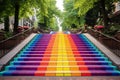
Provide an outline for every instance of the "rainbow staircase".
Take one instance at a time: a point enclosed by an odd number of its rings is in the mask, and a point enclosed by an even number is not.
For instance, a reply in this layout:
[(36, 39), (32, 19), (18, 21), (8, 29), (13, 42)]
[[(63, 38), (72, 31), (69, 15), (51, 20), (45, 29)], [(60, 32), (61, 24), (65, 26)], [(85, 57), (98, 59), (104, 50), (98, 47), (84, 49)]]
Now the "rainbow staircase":
[(29, 44), (25, 46), (21, 52), (15, 56), (13, 60), (11, 60), (9, 64), (6, 66), (5, 67), (4, 71), (2, 71), (0, 72), (0, 76), (120, 76), (120, 72), (117, 68), (117, 67), (113, 65), (111, 61), (97, 48), (83, 35), (81, 33), (80, 35), (74, 34), (68, 34), (59, 33), (55, 34), (38, 34), (33, 38)]

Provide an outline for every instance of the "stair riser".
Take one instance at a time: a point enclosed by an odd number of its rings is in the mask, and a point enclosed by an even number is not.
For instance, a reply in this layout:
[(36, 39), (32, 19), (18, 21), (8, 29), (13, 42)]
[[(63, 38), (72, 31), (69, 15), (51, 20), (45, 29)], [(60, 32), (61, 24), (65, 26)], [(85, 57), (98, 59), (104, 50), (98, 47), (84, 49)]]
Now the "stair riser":
[[(25, 58), (27, 59), (15, 59), (15, 61), (41, 61), (42, 59), (43, 58), (39, 59), (35, 59), (37, 58), (33, 59), (31, 59), (27, 58), (29, 59)], [(106, 59), (82, 59), (85, 61), (106, 61)], [(78, 60), (82, 60), (80, 59), (75, 59)], [(54, 60), (53, 59), (53, 61), (54, 61)]]
[[(47, 74), (52, 74), (54, 76), (60, 76), (62, 74), (62, 76), (66, 76), (66, 74), (72, 74), (70, 75), (71, 77), (73, 73), (74, 75), (77, 74), (75, 75), (82, 76), (97, 76), (101, 75), (102, 76), (107, 76), (105, 75), (109, 76), (113, 75), (111, 76), (119, 76), (120, 74), (116, 72), (117, 73), (113, 72), (115, 73), (109, 72), (103, 72), (101, 73), (97, 72), (99, 73), (94, 72), (90, 73), (91, 72), (70, 72), (72, 73), (62, 72), (64, 73), (54, 72), (51, 73), (47, 72), (49, 73), (45, 72), (37, 73), (33, 71), (34, 72), (22, 72), (20, 73), (16, 72), (18, 73), (15, 72), (11, 74), (10, 73), (2, 74), (5, 76), (47, 76)], [(60, 75), (58, 75), (59, 73)], [(78, 74), (79, 74), (80, 75), (78, 75)]]
[[(6, 70), (37, 70), (39, 68), (36, 66), (36, 67), (7, 67)], [(92, 72), (92, 70), (101, 70), (101, 71), (104, 71), (104, 70), (115, 70), (116, 68), (115, 67), (95, 67), (93, 66), (93, 67), (89, 67), (89, 66), (87, 67), (89, 71), (90, 70)], [(86, 67), (81, 67), (81, 66), (78, 66), (78, 67), (80, 71), (85, 71), (85, 69)], [(52, 66), (52, 68), (55, 68), (55, 72), (57, 67)], [(68, 67), (69, 69), (75, 68), (75, 67), (70, 67), (70, 68)], [(66, 68), (61, 66), (60, 68)], [(44, 68), (44, 67), (41, 66), (41, 68)], [(47, 66), (45, 68), (47, 68)], [(49, 67), (50, 68), (50, 67)], [(66, 67), (67, 68), (67, 67)]]
[[(94, 57), (92, 58), (97, 57), (103, 57), (103, 55), (81, 55), (79, 56), (84, 58), (85, 57)], [(43, 55), (21, 55), (18, 57), (43, 57)], [(45, 55), (44, 54), (44, 56), (45, 56)], [(64, 57), (64, 56), (63, 55), (63, 57)]]
[[(95, 51), (68, 51), (66, 52), (70, 52), (82, 54), (99, 54), (104, 55), (100, 53), (101, 52)], [(51, 51), (25, 51), (20, 53), (27, 54), (38, 54), (51, 53)], [(59, 52), (57, 51), (52, 51), (55, 52)], [(58, 55), (57, 53), (56, 55)], [(64, 52), (64, 51), (63, 50), (63, 52)], [(70, 54), (69, 53), (69, 55), (70, 55)]]

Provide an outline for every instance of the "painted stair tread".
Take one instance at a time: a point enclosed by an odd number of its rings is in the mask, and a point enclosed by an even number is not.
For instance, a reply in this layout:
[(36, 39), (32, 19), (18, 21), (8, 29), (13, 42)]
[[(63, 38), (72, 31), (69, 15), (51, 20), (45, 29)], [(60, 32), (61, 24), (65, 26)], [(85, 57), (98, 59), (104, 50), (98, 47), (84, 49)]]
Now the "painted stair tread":
[[(61, 54), (49, 54), (52, 52), (50, 51), (24, 51), (20, 53), (23, 54), (42, 54), (47, 55), (48, 52), (48, 55), (59, 55)], [(104, 55), (97, 51), (67, 51), (68, 53), (71, 52), (76, 53), (80, 53), (77, 55), (82, 54), (99, 54)], [(66, 51), (61, 51), (63, 53)], [(55, 52), (57, 53), (57, 51), (52, 51)], [(73, 54), (76, 55), (78, 54)], [(44, 54), (45, 53), (47, 54)], [(69, 55), (70, 55), (70, 54), (69, 53)]]
[(92, 70), (90, 71), (95, 70), (113, 70), (118, 69), (114, 66), (110, 66), (102, 65), (103, 66), (97, 65), (91, 65), (85, 66), (85, 65), (71, 66), (48, 66), (50, 67), (44, 66), (38, 66), (40, 67), (36, 66), (23, 66), (25, 65), (21, 66), (17, 66), (13, 65), (14, 66), (8, 66), (7, 65), (6, 70), (37, 70), (39, 68), (50, 68), (48, 69), (52, 68), (50, 69), (54, 68), (56, 71), (56, 68), (71, 68), (69, 69), (74, 68), (72, 69), (79, 68), (81, 72), (82, 71), (85, 71), (86, 66), (88, 69), (88, 70)]
[[(57, 54), (53, 54), (48, 53), (48, 54), (47, 53), (43, 54), (22, 54), (18, 55), (23, 57), (26, 56), (31, 56), (35, 57), (39, 56), (37, 57), (45, 55), (51, 55), (53, 56), (56, 55), (55, 56), (59, 55), (64, 56), (64, 52), (60, 52), (63, 54), (59, 54), (55, 53)], [(96, 57), (101, 57), (105, 55), (101, 54), (84, 54), (78, 53), (74, 53), (75, 56), (76, 54), (79, 58), (81, 56), (85, 57), (89, 56), (93, 57), (91, 56)], [(68, 55), (67, 56), (67, 57), (70, 56), (74, 55), (73, 54), (70, 54)]]
[[(20, 65), (40, 65), (41, 64), (48, 65), (49, 62), (47, 61), (40, 61), (42, 62), (38, 61), (14, 61), (9, 64)], [(104, 65), (113, 64), (109, 61), (77, 61), (77, 64), (79, 65), (83, 64), (90, 65), (99, 65), (97, 64), (101, 65)], [(59, 62), (64, 62), (64, 63), (69, 61), (56, 61)], [(52, 63), (57, 63), (54, 61), (49, 61)], [(70, 61), (71, 63), (75, 63), (76, 61)]]
[[(42, 60), (42, 57), (20, 57), (18, 58), (14, 58), (15, 62), (16, 60), (19, 61), (23, 61), (32, 60), (30, 61), (34, 60), (32, 61), (38, 61)], [(76, 57), (76, 60), (95, 60), (104, 61), (109, 59), (102, 57), (94, 57), (96, 58), (90, 57), (81, 57), (83, 58), (79, 57)], [(55, 57), (52, 57), (53, 61), (55, 61), (57, 56), (53, 56)], [(61, 58), (67, 58), (67, 57), (61, 56)], [(68, 57), (70, 58), (71, 58), (73, 57)], [(47, 57), (49, 57), (48, 55)]]
[(22, 71), (16, 72), (18, 71), (14, 72), (8, 71), (9, 72), (5, 72), (1, 75), (12, 76), (36, 76), (34, 75), (39, 76), (45, 76), (45, 74), (67, 74), (68, 73), (73, 74), (77, 74), (78, 73), (82, 75), (83, 77), (83, 75), (86, 76), (84, 75), (88, 76), (87, 74), (89, 74), (89, 76), (97, 76), (101, 75), (102, 76), (108, 75), (106, 76), (119, 76), (120, 74), (120, 72), (116, 71), (106, 71), (108, 72), (102, 71), (91, 71), (93, 72), (87, 71), (80, 71), (82, 72), (78, 71), (46, 71), (48, 72), (44, 71), (36, 71), (38, 72), (32, 71), (24, 71), (26, 70)]
[[(77, 48), (78, 49), (76, 50), (76, 48), (71, 49), (66, 48), (65, 50), (69, 50), (76, 51), (78, 50), (79, 51), (88, 51), (89, 50), (96, 51), (96, 49), (94, 48)], [(46, 50), (46, 48), (29, 48), (25, 50), (29, 51), (39, 51)], [(64, 50), (63, 48), (58, 48), (60, 49), (56, 48), (54, 49), (59, 50)], [(47, 48), (48, 51), (54, 48)]]
[[(26, 48), (45, 48), (47, 47), (45, 46), (29, 46)], [(79, 46), (76, 48), (94, 48), (96, 47), (90, 46)], [(47, 48), (57, 48), (59, 47), (55, 47), (50, 46), (48, 47)], [(66, 46), (66, 48), (72, 48), (70, 46)], [(77, 47), (72, 47), (73, 49)]]
[(74, 56), (73, 54), (67, 55), (63, 53), (59, 54), (53, 53), (55, 54), (45, 53), (43, 54), (20, 54), (16, 57), (52, 57), (50, 56), (54, 57), (58, 57), (56, 56), (63, 57), (83, 57), (83, 58), (87, 57), (85, 58), (90, 57), (95, 57), (93, 58), (97, 57), (96, 58), (102, 57), (106, 57), (104, 55), (100, 54), (84, 54), (74, 53)]
[[(29, 46), (47, 46), (47, 44), (32, 44)], [(91, 44), (76, 44), (76, 46), (91, 46)]]
[[(53, 56), (51, 55), (55, 56), (62, 55), (60, 56), (64, 55), (63, 56), (65, 55), (64, 53), (66, 52), (62, 52), (62, 51), (58, 53), (62, 53), (60, 54), (56, 54), (59, 52), (54, 52), (54, 54), (51, 54), (51, 52), (36, 52), (28, 53), (30, 52), (18, 54), (18, 56), (23, 55), (43, 55), (48, 56), (46, 55), (50, 56), (49, 55)], [(105, 56), (103, 54), (97, 53), (89, 53), (91, 52), (86, 53), (82, 52), (84, 53), (79, 52), (81, 53), (77, 52), (73, 52), (73, 54), (70, 54), (66, 56), (75, 56), (86, 55), (98, 55)], [(72, 52), (68, 52), (66, 53), (70, 53)], [(96, 56), (96, 57), (97, 57), (98, 56)]]
[[(40, 49), (42, 50), (38, 49), (26, 49), (26, 51), (45, 51), (45, 49)], [(88, 49), (79, 49), (77, 50), (72, 50), (75, 51), (91, 51)], [(96, 49), (91, 50), (94, 51), (96, 51)], [(48, 50), (46, 51), (50, 51), (52, 50)], [(61, 50), (61, 49), (60, 48), (60, 50)]]
[[(98, 63), (96, 62), (101, 63), (113, 63), (110, 61), (76, 61), (79, 62), (92, 63)], [(12, 64), (13, 62), (18, 63), (16, 62), (20, 63), (18, 62), (25, 63), (23, 62), (28, 63), (26, 62), (31, 63), (40, 63), (40, 61), (13, 61)], [(58, 61), (56, 62), (69, 62), (65, 60), (66, 61), (63, 60)], [(42, 61), (42, 62), (47, 63), (48, 61)], [(75, 61), (69, 61), (72, 62), (77, 62)], [(53, 62), (55, 61), (50, 61), (48, 62)]]
[[(91, 47), (80, 47), (78, 48), (77, 49), (79, 50), (87, 50), (87, 49), (91, 50), (95, 50), (95, 48)], [(42, 49), (46, 49), (46, 47), (40, 47), (42, 48), (38, 47), (34, 48), (35, 47), (30, 47), (26, 48), (26, 50), (30, 49), (31, 50), (37, 49), (35, 50), (39, 49), (37, 50)], [(70, 50), (76, 50), (76, 49), (76, 48), (71, 48), (73, 49), (69, 48), (65, 47), (67, 48), (64, 49), (68, 50), (72, 49)], [(57, 49), (63, 49), (65, 48), (53, 48), (55, 47), (48, 48), (47, 46), (47, 49), (54, 49), (52, 48)]]

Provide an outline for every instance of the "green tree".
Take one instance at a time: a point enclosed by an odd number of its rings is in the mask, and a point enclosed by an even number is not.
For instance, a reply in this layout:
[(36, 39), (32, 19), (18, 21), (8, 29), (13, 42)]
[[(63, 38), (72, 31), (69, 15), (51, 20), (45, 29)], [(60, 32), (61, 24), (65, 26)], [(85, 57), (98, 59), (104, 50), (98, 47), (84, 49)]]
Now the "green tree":
[[(44, 8), (40, 8), (38, 11), (37, 18), (38, 16), (39, 24), (40, 24), (44, 26), (44, 27), (41, 28), (46, 29), (54, 29), (55, 27), (55, 30), (57, 26), (56, 22), (56, 18), (57, 16), (60, 17), (61, 15), (60, 9), (59, 11), (58, 9), (55, 4), (56, 4), (56, 0), (46, 0), (48, 1), (44, 2), (45, 7)], [(44, 11), (44, 12), (43, 13), (43, 11)], [(42, 13), (41, 14), (41, 12), (42, 12)]]
[[(98, 18), (100, 18), (99, 13), (100, 15), (100, 9), (98, 4), (100, 3), (96, 2), (94, 7), (89, 10), (88, 11), (85, 15), (85, 24), (87, 24), (89, 26), (93, 26), (97, 24), (98, 24)], [(99, 22), (99, 24), (100, 24), (100, 23)]]
[(79, 10), (78, 14), (81, 15), (85, 15), (88, 11), (96, 6), (96, 1), (99, 9), (100, 7), (99, 11), (100, 10), (99, 12), (101, 12), (101, 16), (103, 19), (103, 24), (104, 22), (103, 26), (104, 25), (106, 29), (109, 29), (109, 25), (108, 24), (109, 20), (108, 15), (111, 11), (112, 7), (113, 9), (112, 4), (116, 1), (120, 1), (118, 0), (75, 0), (74, 4), (74, 8), (76, 9), (80, 9)]
[(74, 8), (74, 0), (64, 0), (64, 10), (65, 10), (63, 14), (63, 24), (62, 22), (63, 29), (69, 29), (74, 28), (78, 28), (84, 24), (84, 16), (80, 16), (78, 13), (79, 9), (75, 8), (77, 9)]
[[(32, 13), (33, 10), (32, 10), (34, 7), (36, 7), (36, 6), (38, 4), (37, 1), (40, 3), (41, 3), (42, 0), (35, 0), (33, 1), (33, 0), (11, 0), (11, 3), (14, 8), (14, 19), (15, 21), (14, 21), (14, 32), (15, 34), (18, 32), (18, 22), (19, 22), (20, 17), (25, 17), (29, 15), (28, 13)], [(26, 15), (27, 13), (28, 15)], [(37, 4), (36, 4), (37, 3)]]
[(13, 7), (9, 4), (11, 2), (8, 0), (4, 0), (6, 1), (1, 0), (0, 3), (1, 7), (0, 5), (0, 20), (3, 24), (4, 21), (4, 24), (5, 28), (4, 28), (6, 32), (9, 32), (9, 16), (12, 15), (12, 11), (14, 11), (10, 9)]
[(14, 23), (14, 31), (15, 35), (18, 31), (17, 32), (18, 26), (18, 22), (20, 18), (28, 18), (29, 16), (34, 14), (34, 8), (37, 12), (37, 16), (39, 21), (41, 21), (38, 23), (43, 23), (45, 26), (49, 28), (49, 27), (53, 28), (53, 26), (57, 26), (56, 23), (56, 16), (60, 16), (61, 14), (60, 9), (59, 11), (55, 5), (56, 1), (57, 0), (7, 0), (3, 1), (5, 0), (0, 0), (1, 5), (0, 8), (1, 12), (0, 13), (1, 14), (0, 17), (1, 21), (4, 19), (5, 20), (5, 24), (6, 28), (4, 29), (8, 30), (9, 26), (9, 22), (8, 24), (9, 20), (8, 17), (14, 15), (15, 20)]

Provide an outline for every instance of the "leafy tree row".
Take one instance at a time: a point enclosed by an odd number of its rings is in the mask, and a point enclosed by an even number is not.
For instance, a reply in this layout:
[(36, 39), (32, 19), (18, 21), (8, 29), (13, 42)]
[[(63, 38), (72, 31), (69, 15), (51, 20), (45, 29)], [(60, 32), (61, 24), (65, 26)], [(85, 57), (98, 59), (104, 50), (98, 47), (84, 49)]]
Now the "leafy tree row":
[(56, 1), (54, 0), (0, 0), (0, 21), (5, 23), (5, 31), (7, 31), (8, 33), (9, 29), (9, 16), (13, 16), (13, 14), (15, 19), (14, 24), (14, 33), (15, 33), (19, 32), (17, 31), (18, 27), (18, 22), (21, 17), (25, 18), (30, 16), (31, 15), (35, 14), (34, 13), (34, 9), (38, 10), (37, 11), (38, 22), (41, 23), (45, 24), (46, 27), (53, 26), (57, 26), (56, 22), (56, 18), (54, 17), (59, 16), (60, 16), (60, 12), (56, 7), (55, 5)]
[(120, 0), (64, 0), (64, 6), (65, 10), (64, 13), (62, 26), (65, 28), (67, 27), (69, 28), (76, 27), (76, 28), (81, 26), (82, 25), (83, 27), (83, 24), (88, 24), (86, 25), (95, 26), (93, 25), (97, 24), (98, 17), (102, 22), (101, 21), (102, 25), (104, 25), (106, 29), (109, 29), (110, 17), (109, 19), (108, 15), (111, 14), (114, 7), (113, 4), (115, 2)]
[[(62, 22), (63, 29), (77, 28), (78, 27), (85, 21), (83, 20), (84, 21), (79, 21), (83, 18), (79, 16), (78, 12), (79, 10), (74, 8), (74, 0), (64, 0), (64, 10), (65, 10), (63, 14), (64, 14), (63, 17), (63, 24)], [(83, 15), (83, 17), (84, 17), (84, 16)]]
[[(47, 6), (45, 6), (42, 8), (38, 10), (38, 15), (37, 13), (38, 16), (39, 24), (44, 26), (41, 28), (45, 29), (49, 29), (56, 30), (58, 26), (57, 24), (57, 20), (56, 17), (60, 17), (61, 15), (60, 9), (59, 11), (58, 9), (55, 4), (56, 4), (56, 0), (45, 0), (47, 1), (43, 3)], [(41, 13), (42, 11), (43, 13)], [(41, 6), (41, 5), (40, 4), (40, 6)], [(46, 10), (45, 11), (45, 9), (46, 9)], [(43, 12), (43, 11), (44, 11), (45, 12)]]

